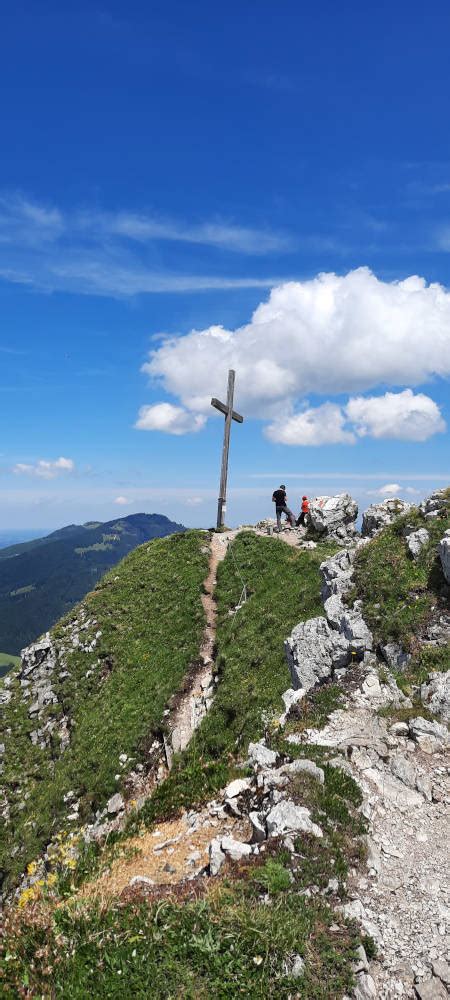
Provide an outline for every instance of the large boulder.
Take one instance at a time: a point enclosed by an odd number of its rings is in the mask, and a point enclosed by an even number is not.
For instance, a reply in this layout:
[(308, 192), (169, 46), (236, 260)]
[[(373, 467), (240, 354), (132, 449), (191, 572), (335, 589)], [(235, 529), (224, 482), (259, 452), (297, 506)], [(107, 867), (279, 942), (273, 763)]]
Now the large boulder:
[(358, 513), (358, 505), (349, 494), (345, 493), (334, 496), (324, 496), (316, 497), (310, 504), (309, 522), (310, 526), (310, 532), (321, 538), (325, 537), (338, 540), (352, 540), (357, 533), (355, 524)]
[(381, 502), (370, 505), (363, 515), (362, 526), (362, 535), (365, 537), (372, 537), (384, 528), (390, 525), (399, 516), (408, 512), (411, 508), (411, 504), (398, 498), (389, 498)]
[(447, 530), (440, 542), (438, 548), (439, 555), (445, 579), (450, 584), (450, 530)]
[(346, 638), (330, 627), (325, 618), (317, 617), (301, 623), (295, 627), (285, 643), (285, 651), (288, 664), (291, 673), (292, 687), (296, 690), (302, 688), (308, 691), (317, 683), (325, 680), (331, 676), (334, 669), (347, 666), (350, 659), (350, 643)]

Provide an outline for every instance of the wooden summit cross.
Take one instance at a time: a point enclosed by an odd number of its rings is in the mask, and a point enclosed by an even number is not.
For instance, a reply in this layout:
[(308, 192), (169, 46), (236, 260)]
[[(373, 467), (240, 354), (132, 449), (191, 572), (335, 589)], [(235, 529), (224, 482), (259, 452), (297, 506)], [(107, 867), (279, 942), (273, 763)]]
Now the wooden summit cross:
[(226, 496), (228, 469), (228, 461), (231, 425), (232, 419), (241, 424), (244, 418), (240, 414), (233, 410), (235, 374), (235, 370), (229, 370), (228, 377), (227, 402), (225, 404), (215, 398), (211, 398), (211, 405), (213, 406), (225, 415), (224, 438), (223, 443), (220, 486), (220, 492), (218, 500), (217, 521), (217, 530), (220, 530), (224, 525), (224, 517), (226, 510)]

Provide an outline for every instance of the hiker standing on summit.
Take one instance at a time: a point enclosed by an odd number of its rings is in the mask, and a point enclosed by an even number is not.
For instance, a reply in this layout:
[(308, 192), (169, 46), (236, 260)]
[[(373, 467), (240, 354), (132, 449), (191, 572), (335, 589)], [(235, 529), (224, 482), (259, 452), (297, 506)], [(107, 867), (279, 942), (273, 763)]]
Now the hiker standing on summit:
[(309, 513), (309, 503), (308, 498), (305, 494), (302, 498), (301, 512), (296, 522), (296, 526), (305, 526), (306, 517)]
[(277, 531), (281, 531), (282, 526), (281, 521), (281, 514), (284, 513), (288, 520), (291, 527), (295, 527), (295, 517), (291, 510), (288, 508), (287, 503), (286, 487), (283, 483), (279, 488), (275, 490), (272, 497), (272, 501), (275, 503), (276, 507)]

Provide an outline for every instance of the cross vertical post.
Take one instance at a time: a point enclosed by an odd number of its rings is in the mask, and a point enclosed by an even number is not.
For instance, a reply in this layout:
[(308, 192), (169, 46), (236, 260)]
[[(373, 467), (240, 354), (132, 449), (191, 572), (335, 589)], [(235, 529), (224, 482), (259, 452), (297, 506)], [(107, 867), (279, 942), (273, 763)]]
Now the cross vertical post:
[(232, 420), (242, 423), (244, 418), (233, 410), (235, 375), (235, 370), (229, 370), (228, 375), (227, 400), (226, 404), (221, 403), (218, 399), (213, 398), (210, 403), (217, 409), (224, 414), (225, 418), (224, 434), (222, 454), (220, 485), (217, 514), (217, 530), (223, 528), (226, 509), (226, 498), (228, 471), (228, 466), (229, 450), (231, 427)]

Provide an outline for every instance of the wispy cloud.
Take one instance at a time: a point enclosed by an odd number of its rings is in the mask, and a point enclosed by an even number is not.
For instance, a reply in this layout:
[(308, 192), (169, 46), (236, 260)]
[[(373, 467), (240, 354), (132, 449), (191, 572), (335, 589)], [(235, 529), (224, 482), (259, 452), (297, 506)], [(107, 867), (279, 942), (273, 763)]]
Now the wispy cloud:
[(99, 231), (141, 242), (156, 240), (190, 243), (216, 247), (245, 254), (260, 255), (271, 253), (283, 253), (293, 249), (296, 245), (290, 236), (265, 229), (255, 228), (226, 223), (219, 220), (193, 225), (189, 225), (171, 220), (161, 220), (145, 214), (121, 212), (114, 214), (106, 214), (85, 217), (88, 228), (97, 227)]
[(39, 460), (35, 463), (27, 463), (19, 462), (12, 468), (12, 472), (16, 475), (25, 475), (49, 480), (55, 478), (62, 473), (74, 472), (75, 464), (73, 460), (63, 457), (54, 460)]
[(2, 194), (0, 198), (0, 278), (7, 282), (24, 285), (44, 291), (64, 291), (105, 296), (131, 296), (144, 293), (188, 292), (272, 286), (277, 280), (271, 276), (234, 276), (228, 273), (229, 257), (222, 257), (222, 272), (217, 272), (217, 264), (209, 274), (209, 265), (194, 272), (178, 265), (176, 269), (158, 269), (154, 265), (155, 249), (162, 241), (180, 245), (194, 244), (228, 254), (260, 257), (288, 252), (294, 248), (294, 242), (289, 235), (263, 228), (241, 225), (218, 218), (194, 223), (156, 217), (150, 214), (125, 211), (110, 212), (82, 209), (64, 212), (55, 206), (40, 204), (21, 194)]

